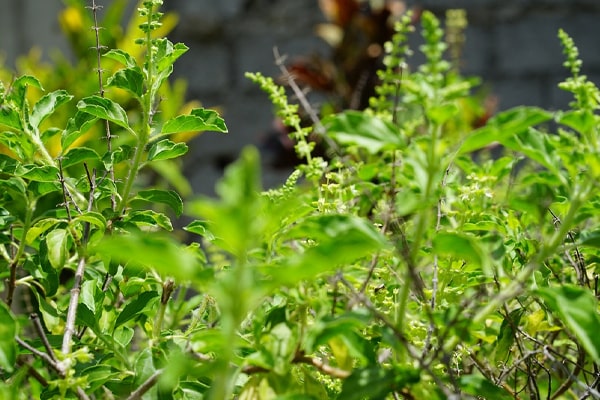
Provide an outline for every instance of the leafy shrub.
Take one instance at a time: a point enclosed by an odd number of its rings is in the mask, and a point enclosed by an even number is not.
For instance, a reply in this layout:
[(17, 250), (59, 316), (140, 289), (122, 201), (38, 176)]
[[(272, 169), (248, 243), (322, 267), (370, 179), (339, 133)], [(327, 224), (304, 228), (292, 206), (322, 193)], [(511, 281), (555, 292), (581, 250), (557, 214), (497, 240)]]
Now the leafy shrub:
[[(284, 89), (260, 74), (247, 74), (268, 93), (281, 120), (292, 129), (298, 155), (305, 160), (282, 187), (264, 192), (260, 186), (260, 161), (256, 149), (247, 148), (217, 186), (218, 199), (203, 198), (183, 203), (177, 192), (148, 186), (140, 172), (147, 164), (184, 155), (187, 147), (168, 138), (181, 131), (227, 131), (224, 123), (214, 111), (200, 109), (159, 122), (155, 118), (159, 89), (186, 46), (151, 36), (159, 24), (161, 0), (147, 0), (141, 6), (144, 55), (141, 64), (123, 50), (113, 49), (103, 55), (122, 64), (107, 81), (134, 96), (141, 118), (134, 121), (109, 94), (83, 97), (64, 128), (51, 128), (53, 112), (72, 98), (65, 90), (54, 91), (32, 101), (25, 95), (28, 88), (41, 86), (36, 78), (24, 75), (2, 90), (3, 141), (13, 153), (2, 157), (2, 273), (6, 280), (0, 336), (0, 367), (6, 382), (1, 389), (14, 398), (167, 398), (250, 399), (523, 398), (598, 397), (600, 355), (597, 271), (598, 104), (599, 90), (582, 74), (576, 47), (566, 33), (559, 32), (571, 77), (559, 86), (575, 94), (570, 110), (552, 113), (533, 107), (518, 107), (493, 116), (486, 125), (472, 131), (470, 117), (461, 112), (477, 80), (463, 78), (443, 56), (447, 47), (438, 19), (425, 11), (422, 16), (425, 63), (413, 72), (404, 67), (410, 51), (404, 44), (411, 29), (409, 14), (398, 22), (369, 109), (336, 113), (313, 126), (329, 145), (328, 159), (314, 156), (310, 128), (302, 127), (297, 106), (288, 102)], [(100, 119), (108, 125), (103, 153), (75, 144)], [(184, 229), (195, 237), (188, 245), (179, 241), (169, 216), (184, 213), (196, 218)], [(60, 135), (60, 155), (54, 158), (47, 150), (46, 138)], [(113, 146), (111, 133), (131, 137), (134, 145)], [(493, 157), (489, 146), (499, 143), (505, 152)]]

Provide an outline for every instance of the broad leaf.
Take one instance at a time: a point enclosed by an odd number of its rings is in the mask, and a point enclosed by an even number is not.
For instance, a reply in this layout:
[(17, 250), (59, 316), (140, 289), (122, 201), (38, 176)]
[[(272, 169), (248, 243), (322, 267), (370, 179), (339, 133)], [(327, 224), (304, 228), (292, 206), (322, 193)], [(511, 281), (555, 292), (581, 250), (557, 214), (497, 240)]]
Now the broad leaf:
[(11, 108), (6, 106), (2, 106), (4, 107), (0, 107), (0, 124), (1, 124), (13, 129), (20, 130), (22, 129), (21, 121), (18, 112)]
[(385, 148), (399, 148), (403, 146), (403, 141), (396, 127), (391, 123), (369, 114), (357, 111), (347, 111), (332, 116), (325, 120), (324, 124), (327, 130), (327, 134), (334, 138), (338, 143), (349, 145), (356, 145), (365, 149), (372, 154), (378, 153)]
[(566, 326), (580, 341), (583, 347), (595, 362), (600, 362), (600, 314), (598, 314), (598, 301), (590, 291), (584, 288), (571, 285), (565, 284), (559, 287), (549, 287), (537, 289), (537, 292), (544, 301), (550, 310), (558, 314), (561, 320)]
[(486, 252), (474, 237), (454, 232), (438, 232), (433, 239), (433, 248), (436, 253), (446, 255), (452, 256), (470, 263), (476, 268), (481, 268), (485, 270), (489, 267), (490, 259)]
[(189, 147), (184, 143), (176, 143), (166, 139), (158, 142), (153, 145), (150, 149), (148, 155), (148, 160), (151, 161), (165, 160), (179, 157), (187, 153)]
[(97, 120), (97, 117), (89, 113), (81, 111), (77, 111), (74, 117), (70, 118), (65, 129), (62, 134), (61, 143), (63, 151), (67, 149), (78, 139), (90, 129)]
[(136, 98), (141, 99), (144, 93), (144, 77), (139, 67), (132, 68), (128, 68), (117, 71), (107, 82), (107, 86), (111, 87), (115, 87), (126, 90), (133, 94)]
[(165, 276), (171, 276), (184, 281), (193, 279), (200, 274), (201, 265), (195, 253), (183, 246), (175, 242), (170, 238), (155, 232), (153, 233), (143, 233), (106, 237), (97, 245), (96, 249), (99, 253), (110, 257), (114, 260), (142, 267), (149, 267), (154, 268)]
[(67, 152), (61, 159), (61, 163), (63, 168), (67, 168), (84, 162), (91, 161), (99, 161), (100, 157), (96, 151), (92, 149), (84, 147), (76, 147)]
[(172, 231), (173, 227), (170, 219), (164, 214), (156, 212), (152, 210), (135, 210), (131, 211), (124, 216), (124, 221), (134, 223), (139, 226), (149, 226), (160, 227), (168, 231)]
[(117, 103), (109, 99), (98, 96), (89, 96), (79, 101), (77, 108), (81, 111), (88, 113), (98, 118), (107, 120), (130, 131), (127, 115), (124, 109)]
[(103, 57), (109, 58), (119, 62), (124, 65), (128, 68), (133, 68), (137, 66), (137, 62), (136, 62), (135, 58), (126, 52), (120, 49), (112, 49), (107, 52), (103, 54)]
[(527, 130), (528, 128), (549, 120), (552, 118), (552, 114), (539, 108), (533, 107), (518, 107), (500, 113), (489, 120), (486, 126), (474, 131), (465, 139), (460, 148), (459, 154), (469, 153), (487, 146), (495, 142), (503, 143), (507, 139), (511, 137)]
[(168, 206), (175, 212), (177, 216), (181, 215), (183, 211), (183, 202), (181, 198), (177, 192), (170, 190), (149, 189), (140, 191), (137, 194), (132, 200), (140, 200), (149, 202), (154, 203), (159, 203), (164, 204)]
[(214, 131), (223, 133), (227, 133), (228, 131), (224, 121), (218, 114), (216, 111), (199, 108), (191, 111), (190, 115), (181, 115), (169, 120), (162, 126), (161, 135), (184, 132), (201, 131)]
[(59, 172), (58, 168), (48, 165), (39, 166), (35, 165), (25, 165), (22, 169), (18, 175), (23, 178), (33, 181), (42, 182), (55, 182), (58, 180)]
[(46, 242), (48, 250), (48, 258), (52, 266), (56, 269), (61, 269), (64, 265), (66, 261), (68, 253), (68, 241), (69, 235), (67, 230), (63, 229), (54, 229), (47, 234), (46, 238)]
[(34, 128), (38, 128), (40, 124), (60, 106), (71, 100), (73, 96), (68, 94), (68, 92), (64, 90), (57, 90), (42, 97), (33, 107), (30, 117), (30, 123)]
[(15, 338), (17, 334), (17, 324), (15, 319), (10, 311), (4, 302), (0, 301), (0, 326), (0, 368), (1, 368), (8, 372), (12, 372), (14, 369), (17, 354), (17, 350)]
[(159, 300), (159, 296), (158, 292), (154, 291), (148, 291), (142, 293), (135, 299), (127, 304), (117, 318), (115, 325), (115, 329), (121, 325), (132, 319), (133, 319), (146, 310), (149, 310), (153, 308), (155, 302)]

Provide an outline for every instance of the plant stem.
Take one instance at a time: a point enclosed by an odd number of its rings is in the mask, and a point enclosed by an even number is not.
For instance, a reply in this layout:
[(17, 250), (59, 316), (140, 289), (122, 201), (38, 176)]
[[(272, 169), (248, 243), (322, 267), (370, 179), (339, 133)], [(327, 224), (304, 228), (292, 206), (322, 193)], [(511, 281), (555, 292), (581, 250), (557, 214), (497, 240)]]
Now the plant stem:
[(11, 307), (16, 286), (16, 281), (17, 269), (20, 259), (24, 253), (26, 245), (26, 238), (31, 225), (32, 217), (37, 202), (33, 199), (29, 199), (26, 210), (24, 223), (21, 236), (17, 250), (9, 265), (10, 276), (8, 282), (7, 294), (6, 299), (6, 304)]

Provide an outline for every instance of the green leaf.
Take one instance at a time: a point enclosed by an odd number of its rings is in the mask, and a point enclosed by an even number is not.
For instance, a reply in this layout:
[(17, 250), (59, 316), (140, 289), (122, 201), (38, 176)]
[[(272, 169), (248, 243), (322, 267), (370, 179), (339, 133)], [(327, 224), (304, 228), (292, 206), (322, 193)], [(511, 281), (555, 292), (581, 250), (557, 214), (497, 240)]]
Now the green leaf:
[(69, 235), (67, 230), (63, 229), (55, 229), (46, 234), (46, 242), (48, 250), (48, 259), (51, 265), (56, 269), (60, 269), (64, 267), (68, 253), (68, 241)]
[(460, 148), (459, 155), (472, 152), (487, 146), (495, 142), (503, 143), (506, 139), (525, 131), (530, 127), (552, 119), (552, 114), (542, 109), (534, 107), (517, 107), (512, 109), (499, 113), (488, 121), (487, 125), (474, 131), (465, 139)]
[(40, 124), (60, 106), (70, 101), (74, 97), (64, 90), (58, 90), (47, 94), (38, 100), (38, 101), (33, 108), (30, 117), (30, 123), (34, 128), (38, 128)]
[(515, 398), (507, 392), (482, 376), (478, 375), (464, 375), (460, 377), (460, 386), (464, 393), (486, 399), (509, 400)]
[(490, 260), (487, 254), (474, 237), (454, 232), (438, 232), (433, 239), (433, 248), (436, 253), (452, 256), (472, 264), (476, 267), (484, 269), (484, 272), (489, 266)]
[(97, 120), (98, 118), (90, 113), (81, 111), (77, 111), (74, 117), (70, 118), (65, 129), (62, 134), (61, 143), (63, 151), (67, 149), (78, 139), (90, 129)]
[(122, 69), (116, 72), (107, 82), (107, 86), (120, 88), (128, 91), (134, 95), (137, 99), (141, 99), (144, 93), (144, 77), (140, 68), (136, 66), (137, 67)]
[(132, 200), (140, 200), (149, 202), (154, 203), (159, 203), (164, 204), (168, 206), (175, 212), (177, 216), (181, 215), (183, 211), (183, 202), (181, 198), (177, 192), (170, 190), (149, 189), (147, 190), (140, 190), (137, 194)]
[(165, 160), (179, 157), (187, 153), (189, 147), (184, 143), (176, 143), (166, 139), (158, 142), (153, 145), (150, 149), (148, 155), (148, 160), (150, 161)]
[(8, 97), (14, 101), (18, 109), (23, 109), (25, 105), (26, 101), (26, 95), (27, 87), (30, 86), (35, 87), (43, 91), (44, 90), (40, 81), (36, 77), (28, 75), (23, 75), (14, 80), (12, 84), (12, 91)]
[(373, 366), (355, 370), (348, 378), (343, 381), (342, 388), (339, 398), (346, 400), (363, 400), (368, 398), (370, 400), (385, 400), (388, 394), (394, 391), (399, 391), (412, 383), (417, 383), (419, 380), (419, 371), (412, 369), (396, 369), (398, 370), (385, 369), (380, 366)]
[(55, 182), (58, 180), (59, 172), (58, 168), (48, 165), (39, 166), (35, 165), (24, 165), (18, 176), (32, 181), (43, 182)]
[(79, 303), (77, 308), (77, 312), (76, 316), (77, 324), (80, 325), (85, 326), (97, 332), (96, 326), (97, 328), (97, 321), (93, 311), (89, 309), (87, 305), (83, 303)]
[(77, 215), (72, 220), (76, 222), (82, 221), (80, 222), (85, 222), (95, 226), (103, 230), (106, 229), (106, 218), (101, 214), (97, 212), (89, 211), (84, 212), (84, 213)]
[(567, 112), (559, 113), (556, 118), (557, 122), (573, 129), (579, 133), (585, 133), (590, 132), (597, 123), (597, 117), (589, 110), (573, 110)]
[(11, 108), (7, 106), (2, 106), (0, 109), (0, 123), (10, 128), (18, 130), (22, 130), (22, 126), (20, 118), (18, 112)]
[(135, 210), (128, 213), (124, 216), (124, 221), (134, 223), (139, 226), (157, 226), (168, 231), (172, 231), (173, 227), (170, 219), (165, 215), (161, 213), (156, 212), (152, 210)]
[(227, 133), (228, 131), (224, 121), (216, 111), (201, 108), (191, 110), (190, 115), (181, 115), (166, 121), (161, 130), (161, 135), (185, 132), (212, 131)]
[(286, 237), (288, 239), (310, 239), (314, 241), (315, 245), (307, 247), (305, 251), (289, 257), (282, 261), (282, 265), (261, 267), (260, 270), (271, 279), (271, 284), (295, 284), (301, 280), (312, 279), (322, 273), (332, 271), (344, 265), (375, 253), (389, 245), (385, 237), (378, 232), (370, 223), (358, 217), (350, 215), (343, 215), (328, 214), (309, 217), (295, 225)]
[(544, 301), (550, 310), (558, 314), (560, 319), (573, 334), (577, 337), (588, 354), (592, 358), (594, 362), (600, 362), (600, 314), (598, 314), (598, 301), (590, 291), (584, 288), (571, 285), (565, 284), (559, 287), (552, 287), (540, 288), (536, 292)]
[(189, 49), (185, 44), (181, 43), (174, 44), (167, 39), (163, 38), (156, 41), (157, 51), (157, 55), (158, 63), (157, 68), (160, 72), (172, 66), (177, 59), (182, 55), (186, 53)]
[(115, 325), (115, 329), (147, 310), (151, 310), (159, 299), (159, 293), (156, 291), (148, 291), (142, 293), (136, 297), (136, 299), (126, 304), (122, 311), (117, 318)]
[(137, 66), (137, 63), (134, 57), (133, 57), (126, 52), (120, 49), (112, 49), (102, 55), (105, 57), (117, 61), (124, 65), (128, 68), (133, 68)]
[(88, 113), (98, 118), (107, 120), (132, 132), (129, 126), (126, 112), (119, 104), (109, 99), (98, 96), (89, 96), (79, 101), (77, 108), (81, 111)]
[(92, 149), (84, 147), (77, 147), (70, 150), (62, 157), (61, 162), (63, 168), (68, 168), (74, 165), (85, 162), (90, 161), (99, 161), (100, 157), (96, 151)]
[(434, 123), (438, 125), (442, 125), (457, 114), (459, 110), (455, 104), (451, 103), (435, 106), (427, 109), (427, 117)]
[(386, 148), (390, 148), (394, 149), (402, 147), (404, 144), (397, 127), (392, 124), (377, 117), (360, 111), (347, 111), (331, 116), (324, 120), (324, 124), (327, 130), (327, 134), (339, 143), (344, 144), (356, 145), (365, 149), (371, 154), (375, 154)]
[(183, 281), (192, 279), (201, 274), (201, 265), (195, 253), (174, 241), (170, 237), (162, 235), (158, 232), (148, 233), (141, 233), (106, 237), (95, 247), (97, 252), (106, 256), (112, 257), (113, 260), (138, 266), (154, 268), (165, 276), (171, 276)]
[(2, 301), (0, 301), (0, 321), (3, 321), (0, 324), (0, 367), (9, 373), (13, 371), (15, 365), (17, 353), (17, 348), (15, 338), (17, 334), (17, 324), (15, 319), (6, 304)]

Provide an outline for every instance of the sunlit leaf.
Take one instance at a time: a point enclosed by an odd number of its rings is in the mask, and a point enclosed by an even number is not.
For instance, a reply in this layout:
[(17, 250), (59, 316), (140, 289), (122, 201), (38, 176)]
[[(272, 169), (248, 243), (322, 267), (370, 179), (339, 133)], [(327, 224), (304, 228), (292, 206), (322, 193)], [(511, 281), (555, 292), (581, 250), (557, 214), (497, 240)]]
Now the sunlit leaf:
[(144, 77), (139, 67), (135, 67), (118, 70), (107, 82), (107, 86), (111, 87), (115, 87), (126, 90), (133, 94), (136, 98), (141, 99), (144, 93)]
[(224, 133), (228, 132), (227, 128), (224, 121), (216, 111), (200, 108), (191, 111), (190, 115), (181, 115), (167, 121), (162, 127), (161, 134), (168, 134), (184, 132), (199, 131), (212, 131)]
[(436, 253), (452, 256), (472, 264), (476, 267), (485, 269), (489, 264), (490, 260), (487, 254), (474, 237), (456, 232), (438, 232), (433, 239), (433, 247)]
[(552, 118), (552, 114), (539, 108), (533, 107), (519, 107), (502, 112), (491, 118), (485, 126), (474, 131), (465, 139), (460, 148), (459, 154), (465, 154), (485, 147), (495, 142), (503, 143), (507, 139), (528, 129), (528, 128), (549, 120)]
[(34, 128), (38, 128), (40, 124), (60, 106), (71, 100), (73, 96), (68, 94), (68, 92), (64, 90), (58, 90), (47, 94), (38, 100), (38, 101), (33, 107), (30, 117), (30, 123)]
[(184, 143), (176, 143), (166, 139), (158, 142), (153, 145), (150, 149), (148, 155), (148, 160), (151, 161), (165, 160), (179, 157), (187, 153), (189, 147)]
[(55, 229), (46, 234), (46, 240), (48, 251), (48, 258), (52, 266), (57, 269), (61, 269), (64, 265), (68, 254), (68, 241), (69, 235), (67, 230), (63, 229)]
[(141, 200), (153, 203), (159, 203), (164, 204), (168, 206), (175, 212), (177, 216), (181, 215), (183, 211), (183, 202), (181, 198), (178, 193), (172, 190), (146, 189), (148, 190), (140, 190), (137, 194), (132, 200)]
[(327, 118), (324, 122), (328, 134), (341, 144), (350, 144), (359, 146), (374, 154), (379, 152), (385, 148), (399, 148), (404, 144), (397, 128), (391, 123), (385, 121), (377, 117), (363, 112), (355, 111), (346, 111)]
[(109, 99), (95, 95), (87, 97), (79, 101), (77, 108), (82, 111), (92, 115), (98, 118), (107, 120), (126, 129), (130, 130), (128, 123), (127, 115), (124, 109), (117, 103)]
[(90, 129), (97, 120), (97, 117), (89, 113), (81, 111), (77, 111), (74, 116), (69, 119), (66, 129), (63, 131), (61, 141), (63, 151), (67, 149), (78, 139)]

